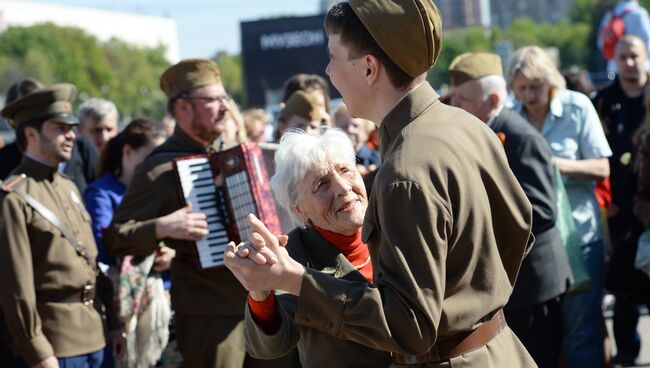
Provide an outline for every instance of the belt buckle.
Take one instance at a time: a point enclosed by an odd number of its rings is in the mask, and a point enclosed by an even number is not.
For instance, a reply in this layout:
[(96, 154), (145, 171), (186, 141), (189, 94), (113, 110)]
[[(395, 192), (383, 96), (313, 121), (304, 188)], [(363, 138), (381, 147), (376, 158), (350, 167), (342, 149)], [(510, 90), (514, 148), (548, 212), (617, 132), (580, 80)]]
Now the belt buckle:
[(95, 292), (95, 285), (93, 284), (87, 284), (83, 287), (82, 294), (82, 302), (84, 305), (91, 306), (94, 304)]

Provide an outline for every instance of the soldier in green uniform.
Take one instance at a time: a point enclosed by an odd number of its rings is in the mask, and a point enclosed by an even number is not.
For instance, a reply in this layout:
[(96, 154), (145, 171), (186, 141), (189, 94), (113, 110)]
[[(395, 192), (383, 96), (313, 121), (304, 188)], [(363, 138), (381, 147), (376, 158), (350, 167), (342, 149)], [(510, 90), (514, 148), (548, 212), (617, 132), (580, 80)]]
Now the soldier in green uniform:
[(226, 255), (226, 264), (250, 291), (282, 289), (298, 297), (294, 323), (380, 350), (392, 352), (393, 364), (425, 367), (535, 367), (534, 361), (506, 324), (502, 309), (510, 295), (523, 258), (532, 245), (530, 203), (509, 167), (501, 141), (483, 122), (461, 110), (441, 103), (437, 94), (426, 80), (426, 73), (435, 62), (441, 48), (442, 25), (439, 11), (431, 0), (353, 0), (332, 6), (325, 20), (330, 60), (326, 70), (333, 84), (340, 92), (352, 115), (377, 122), (381, 141), (382, 165), (375, 178), (363, 226), (362, 238), (369, 246), (374, 272), (373, 285), (350, 282), (302, 266), (291, 258), (259, 221), (251, 217), (251, 223), (258, 233), (247, 243), (232, 248)]
[(196, 266), (195, 242), (208, 233), (205, 214), (191, 212), (189, 207), (182, 204), (172, 162), (177, 157), (213, 151), (215, 143), (224, 131), (230, 104), (220, 76), (218, 65), (212, 61), (201, 59), (187, 59), (168, 68), (161, 77), (160, 84), (168, 99), (168, 110), (177, 122), (173, 135), (146, 158), (139, 166), (105, 235), (105, 245), (108, 253), (119, 256), (128, 254), (139, 255), (148, 254), (156, 250), (162, 240), (177, 251), (171, 267), (172, 284), (171, 299), (175, 313), (177, 343), (186, 367), (242, 367), (246, 358), (247, 366), (256, 365), (245, 353), (243, 330), (243, 315), (246, 292), (226, 267), (199, 271)]
[(112, 285), (96, 268), (96, 249), (90, 224), (90, 218), (83, 205), (78, 189), (72, 181), (59, 171), (59, 164), (70, 159), (75, 135), (72, 128), (77, 122), (72, 113), (72, 102), (76, 95), (76, 88), (69, 84), (61, 84), (28, 95), (5, 106), (1, 113), (16, 129), (17, 141), (24, 154), (22, 161), (2, 185), (0, 195), (0, 277), (3, 281), (0, 290), (0, 302), (8, 324), (13, 346), (17, 355), (30, 367), (55, 367), (79, 364), (89, 367), (99, 367), (103, 360), (103, 349), (106, 343), (102, 319), (94, 303), (96, 289), (105, 307), (115, 349), (122, 350), (124, 343), (112, 303)]

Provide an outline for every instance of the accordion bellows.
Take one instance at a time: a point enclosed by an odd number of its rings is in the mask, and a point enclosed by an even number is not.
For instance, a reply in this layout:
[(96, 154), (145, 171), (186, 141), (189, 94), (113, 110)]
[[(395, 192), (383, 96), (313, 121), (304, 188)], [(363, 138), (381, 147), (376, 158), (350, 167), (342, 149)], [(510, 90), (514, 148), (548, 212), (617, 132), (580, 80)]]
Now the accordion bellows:
[(219, 152), (181, 157), (174, 160), (175, 171), (177, 176), (182, 201), (186, 204), (192, 203), (192, 212), (203, 212), (207, 218), (209, 235), (196, 242), (197, 265), (200, 270), (210, 269), (223, 266), (225, 248), (229, 241), (239, 242), (248, 240), (252, 232), (246, 217), (251, 212), (266, 224), (268, 229), (275, 234), (282, 233), (261, 150), (255, 143), (247, 143)]

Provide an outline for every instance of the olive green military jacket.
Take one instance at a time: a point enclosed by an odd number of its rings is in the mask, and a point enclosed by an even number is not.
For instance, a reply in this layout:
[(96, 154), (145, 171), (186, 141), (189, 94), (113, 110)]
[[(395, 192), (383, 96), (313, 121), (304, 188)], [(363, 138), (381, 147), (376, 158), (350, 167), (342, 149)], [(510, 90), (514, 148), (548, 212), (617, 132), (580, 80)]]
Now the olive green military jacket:
[[(56, 228), (16, 194), (0, 191), (0, 278), (2, 282), (0, 289), (0, 301), (10, 332), (14, 349), (31, 366), (51, 356), (63, 357), (85, 354), (101, 349), (105, 344), (103, 327), (101, 317), (92, 305), (84, 305), (81, 301), (74, 303), (42, 303), (37, 301), (39, 294), (63, 293), (81, 291), (86, 284), (95, 284), (97, 271), (88, 265)], [(97, 251), (90, 224), (90, 217), (85, 209), (78, 190), (74, 183), (51, 167), (40, 163), (25, 156), (13, 173), (27, 175), (15, 188), (32, 196), (56, 215), (65, 227), (74, 237), (85, 245), (91, 260), (96, 260)], [(4, 183), (10, 183), (17, 175), (11, 175)]]
[[(122, 201), (115, 213), (111, 224), (104, 234), (104, 243), (108, 253), (115, 256), (150, 254), (160, 246), (155, 236), (155, 222), (157, 218), (166, 215), (183, 207), (172, 162), (174, 158), (188, 155), (208, 152), (210, 149), (194, 141), (177, 126), (173, 135), (157, 148), (138, 166), (130, 184), (127, 189)], [(246, 291), (226, 267), (201, 271), (196, 268), (195, 242), (172, 239), (164, 239), (165, 244), (174, 248), (177, 252), (171, 266), (172, 288), (172, 305), (177, 313), (210, 316), (243, 316)]]
[[(276, 309), (278, 317), (282, 321), (279, 330), (273, 334), (268, 334), (258, 326), (251, 316), (248, 304), (246, 306), (245, 328), (246, 348), (251, 356), (261, 359), (272, 359), (285, 355), (297, 347), (302, 368), (339, 367), (369, 367), (376, 368), (385, 367), (390, 364), (390, 355), (386, 352), (382, 352), (351, 341), (339, 339), (317, 329), (294, 324), (294, 315), (297, 299), (294, 295), (282, 293), (276, 293)], [(304, 266), (353, 283), (367, 284), (365, 277), (334, 247), (313, 230), (308, 228), (298, 228), (289, 233), (287, 249), (291, 257)]]
[[(382, 165), (374, 182), (363, 227), (363, 239), (369, 245), (374, 271), (374, 286), (341, 280), (311, 269), (306, 270), (295, 314), (295, 322), (302, 326), (318, 329), (336, 337), (352, 340), (373, 348), (408, 355), (422, 354), (430, 351), (436, 342), (459, 333), (472, 330), (482, 320), (505, 305), (511, 293), (521, 262), (533, 243), (531, 205), (510, 169), (502, 144), (488, 126), (464, 111), (442, 104), (431, 86), (425, 82), (410, 93), (385, 117), (380, 127)], [(509, 367), (534, 365), (526, 351), (508, 328), (504, 332), (513, 336), (507, 344), (514, 352), (508, 362)], [(482, 348), (484, 354), (498, 354), (501, 350)], [(480, 366), (489, 367), (493, 357), (486, 357)], [(458, 366), (477, 366), (465, 363)]]

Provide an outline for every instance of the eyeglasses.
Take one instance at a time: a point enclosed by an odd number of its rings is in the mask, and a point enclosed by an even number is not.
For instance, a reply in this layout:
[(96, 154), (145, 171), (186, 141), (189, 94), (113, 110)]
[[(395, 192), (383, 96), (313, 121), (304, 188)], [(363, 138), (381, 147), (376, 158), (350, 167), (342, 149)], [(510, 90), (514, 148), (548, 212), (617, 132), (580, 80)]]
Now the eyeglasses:
[(225, 103), (232, 101), (231, 97), (227, 94), (220, 96), (184, 96), (181, 98), (188, 100), (198, 100), (202, 101), (207, 104), (213, 103), (218, 101), (221, 104), (227, 104)]

